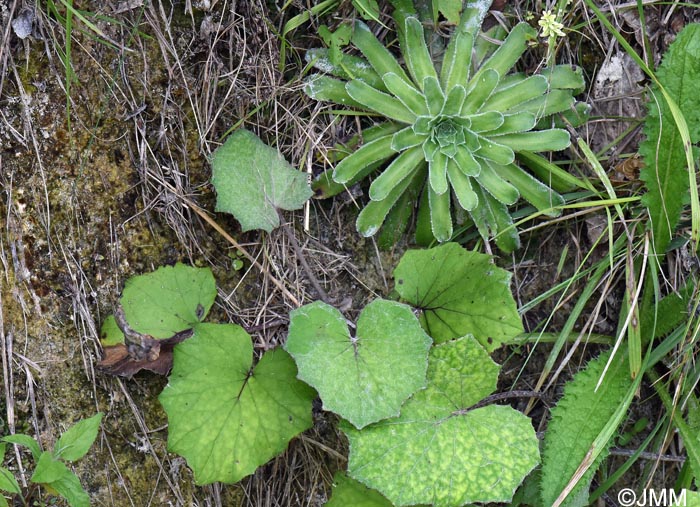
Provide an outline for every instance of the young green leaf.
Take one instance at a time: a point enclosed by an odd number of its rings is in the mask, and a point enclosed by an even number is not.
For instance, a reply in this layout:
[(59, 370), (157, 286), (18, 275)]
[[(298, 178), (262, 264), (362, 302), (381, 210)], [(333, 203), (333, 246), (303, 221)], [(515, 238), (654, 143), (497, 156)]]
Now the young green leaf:
[(490, 352), (498, 348), (500, 344), (524, 331), (510, 289), (510, 273), (494, 265), (490, 256), (466, 250), (456, 243), (449, 243), (429, 250), (410, 250), (405, 253), (394, 272), (396, 289), (405, 301), (422, 310), (421, 321), (426, 332), (438, 343), (470, 333)]
[(216, 284), (210, 269), (193, 267), (179, 263), (174, 266), (162, 266), (153, 272), (130, 278), (126, 283), (120, 301), (128, 324), (136, 331), (158, 339), (170, 338), (177, 333), (193, 327), (207, 316), (216, 296)]
[(384, 496), (375, 490), (370, 489), (357, 481), (349, 477), (344, 472), (336, 472), (333, 481), (333, 490), (331, 499), (323, 507), (394, 507)]
[(17, 494), (21, 493), (20, 487), (12, 473), (8, 470), (6, 468), (0, 467), (0, 491), (4, 491), (10, 493)]
[(290, 313), (290, 329), (285, 347), (297, 363), (299, 378), (317, 390), (323, 402), (324, 409), (333, 411), (359, 428), (380, 420), (398, 415), (401, 406), (410, 395), (424, 386), (428, 351), (431, 341), (408, 306), (395, 302), (377, 299), (365, 307), (358, 320), (355, 335), (351, 336), (344, 318), (338, 310), (320, 301), (306, 305)]
[(114, 315), (109, 315), (103, 322), (100, 331), (100, 342), (103, 348), (125, 343), (124, 335), (117, 325)]
[(90, 498), (81, 485), (79, 479), (74, 473), (67, 469), (66, 468), (67, 473), (62, 474), (57, 480), (45, 485), (47, 489), (50, 488), (61, 496), (66, 499), (71, 507), (90, 507)]
[(379, 422), (359, 431), (346, 424), (343, 428), (350, 442), (348, 472), (352, 477), (379, 491), (396, 506), (412, 505), (423, 503), (443, 507), (459, 506), (472, 502), (509, 502), (516, 488), (539, 461), (538, 441), (530, 420), (510, 407), (491, 405), (479, 408), (470, 408), (493, 391), (496, 385), (499, 369), (482, 346), (470, 336), (433, 347), (430, 353), (426, 388), (416, 393), (402, 408), (400, 417)]
[(65, 464), (54, 457), (52, 453), (48, 452), (43, 452), (38, 461), (34, 472), (31, 478), (31, 482), (44, 485), (51, 489), (66, 499), (71, 507), (90, 507), (90, 498), (82, 487), (79, 480), (74, 473), (69, 470)]
[[(689, 181), (683, 142), (668, 104), (661, 94), (658, 86), (653, 86), (651, 90), (649, 109), (644, 129), (646, 140), (640, 144), (639, 151), (646, 163), (639, 176), (646, 184), (648, 191), (642, 199), (649, 210), (651, 228), (653, 232), (654, 251), (658, 255), (663, 255), (671, 240), (680, 217), (681, 211), (688, 197)], [(686, 121), (691, 143), (700, 142), (700, 95), (697, 91), (697, 83), (700, 78), (700, 24), (690, 24), (682, 31), (671, 45), (656, 73), (658, 80), (681, 110)]]
[(268, 232), (279, 226), (278, 210), (298, 210), (311, 197), (312, 193), (305, 174), (294, 169), (278, 151), (265, 144), (253, 133), (244, 129), (239, 129), (230, 136), (223, 145), (215, 151), (212, 162), (212, 183), (217, 192), (216, 210), (231, 213), (241, 224), (242, 230), (262, 229)]
[(99, 413), (94, 416), (80, 421), (64, 432), (57, 442), (54, 448), (54, 457), (67, 461), (76, 461), (84, 456), (95, 441), (103, 414)]
[(38, 483), (51, 483), (57, 480), (66, 473), (70, 473), (65, 464), (48, 451), (43, 451), (38, 460), (33, 474), (31, 478), (31, 482)]
[(8, 435), (0, 439), (5, 442), (24, 446), (30, 449), (32, 456), (35, 460), (38, 460), (42, 452), (36, 440), (31, 437), (27, 435), (21, 434), (16, 434), (12, 435)]
[(278, 349), (266, 352), (256, 366), (252, 367), (253, 349), (250, 337), (240, 326), (227, 324), (204, 324), (197, 326), (193, 337), (175, 347), (174, 365), (168, 385), (158, 397), (168, 416), (169, 425), (168, 448), (184, 457), (194, 472), (197, 484), (207, 484), (218, 481), (233, 483), (254, 472), (257, 467), (282, 452), (286, 447), (290, 439), (311, 426), (311, 404), (315, 392), (296, 378), (297, 371), (292, 359), (285, 351)]
[[(542, 471), (542, 505), (552, 505), (587, 455), (593, 442), (621, 403), (631, 383), (627, 360), (622, 354), (618, 354), (606, 374), (604, 381), (596, 392), (596, 386), (602, 374), (610, 353), (605, 353), (592, 361), (566, 385), (563, 397), (551, 412), (551, 419), (544, 439)], [(594, 473), (607, 454), (606, 449), (584, 475), (579, 484), (569, 495), (562, 506), (587, 505), (588, 489)]]

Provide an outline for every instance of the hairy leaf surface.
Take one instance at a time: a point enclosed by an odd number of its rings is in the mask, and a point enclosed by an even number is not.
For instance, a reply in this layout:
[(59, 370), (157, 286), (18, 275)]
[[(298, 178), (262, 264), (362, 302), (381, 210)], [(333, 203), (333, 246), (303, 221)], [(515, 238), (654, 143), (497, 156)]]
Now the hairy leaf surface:
[(212, 162), (212, 182), (217, 192), (216, 210), (231, 213), (241, 224), (242, 230), (262, 229), (268, 232), (279, 226), (278, 210), (293, 210), (301, 208), (306, 200), (313, 195), (307, 180), (307, 175), (294, 169), (278, 151), (262, 142), (254, 133), (240, 128), (230, 136), (223, 145), (215, 151)]
[[(658, 255), (664, 254), (671, 240), (679, 220), (681, 211), (688, 197), (689, 181), (683, 142), (670, 109), (656, 85), (651, 90), (648, 113), (644, 128), (646, 139), (639, 148), (645, 164), (640, 177), (645, 182), (648, 191), (642, 200), (649, 210), (655, 250)], [(700, 24), (690, 24), (682, 31), (671, 45), (656, 73), (659, 81), (684, 115), (692, 143), (700, 142), (700, 96), (697, 83), (700, 79)]]
[[(542, 505), (552, 505), (574, 474), (586, 456), (593, 442), (607, 423), (623, 400), (631, 384), (627, 359), (624, 355), (618, 354), (610, 365), (602, 385), (594, 391), (609, 357), (607, 352), (592, 361), (566, 385), (563, 397), (551, 412), (551, 417), (544, 441), (542, 464)], [(588, 489), (593, 476), (602, 460), (608, 455), (606, 450), (599, 455), (596, 463), (592, 465), (562, 505), (570, 507), (588, 505)]]

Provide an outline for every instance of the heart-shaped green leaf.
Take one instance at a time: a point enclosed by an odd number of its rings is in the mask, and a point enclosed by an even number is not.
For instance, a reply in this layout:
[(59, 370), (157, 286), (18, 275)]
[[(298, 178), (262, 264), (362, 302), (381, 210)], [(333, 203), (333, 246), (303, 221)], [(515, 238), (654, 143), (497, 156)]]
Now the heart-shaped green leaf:
[(159, 398), (168, 415), (169, 425), (168, 449), (184, 457), (195, 474), (196, 483), (201, 485), (217, 481), (235, 483), (284, 450), (290, 439), (311, 426), (311, 403), (315, 395), (312, 389), (296, 379), (297, 370), (292, 359), (284, 350), (278, 349), (266, 352), (256, 366), (252, 368), (253, 350), (250, 337), (240, 326), (227, 324), (205, 324), (196, 325), (194, 336), (176, 346), (173, 370), (168, 384)]
[(379, 422), (361, 430), (345, 425), (344, 430), (350, 442), (348, 472), (354, 478), (380, 492), (396, 506), (412, 505), (423, 503), (441, 507), (461, 506), (471, 502), (508, 502), (523, 479), (539, 462), (539, 444), (530, 420), (521, 413), (508, 406), (491, 405), (468, 410), (476, 403), (492, 392), (496, 385), (499, 368), (490, 358), (484, 348), (471, 335), (433, 347), (430, 354), (426, 388), (416, 393), (402, 408), (400, 417)]
[(428, 351), (431, 341), (408, 306), (395, 302), (377, 299), (365, 307), (359, 318), (355, 335), (351, 336), (344, 318), (338, 310), (322, 302), (315, 302), (291, 312), (289, 334), (285, 348), (294, 358), (299, 369), (299, 378), (315, 388), (322, 399), (324, 408), (340, 415), (359, 428), (380, 420), (398, 415), (401, 406), (410, 395), (424, 386)]
[(394, 272), (396, 289), (404, 300), (423, 311), (421, 322), (427, 333), (438, 343), (467, 334), (472, 334), (490, 352), (499, 347), (501, 343), (521, 333), (523, 329), (518, 312), (510, 291), (510, 273), (495, 266), (489, 256), (466, 250), (456, 243), (450, 243), (428, 250), (409, 250), (403, 257)]
[(120, 300), (128, 324), (136, 331), (157, 338), (168, 338), (181, 331), (192, 328), (207, 315), (216, 296), (216, 286), (214, 278), (209, 268), (196, 268), (179, 263), (174, 266), (164, 266), (151, 273), (133, 277), (127, 281)]
[(294, 169), (278, 151), (265, 144), (253, 133), (244, 129), (239, 129), (230, 136), (223, 145), (215, 151), (212, 162), (212, 182), (217, 192), (216, 210), (231, 213), (241, 224), (242, 230), (262, 229), (268, 232), (279, 226), (278, 209), (293, 210), (298, 209), (313, 195), (307, 180), (307, 175)]

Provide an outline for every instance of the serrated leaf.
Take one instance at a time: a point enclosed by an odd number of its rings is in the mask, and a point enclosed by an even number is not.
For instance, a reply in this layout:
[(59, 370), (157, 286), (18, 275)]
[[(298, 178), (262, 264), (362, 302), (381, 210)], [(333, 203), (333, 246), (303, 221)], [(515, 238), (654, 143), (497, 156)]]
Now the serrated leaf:
[(384, 496), (375, 490), (368, 488), (359, 482), (349, 477), (344, 472), (336, 472), (333, 481), (333, 489), (330, 501), (324, 504), (324, 507), (394, 507)]
[(318, 391), (325, 409), (336, 413), (360, 428), (377, 421), (398, 415), (401, 406), (410, 395), (424, 386), (428, 350), (432, 341), (425, 333), (409, 307), (396, 302), (378, 299), (365, 307), (358, 320), (355, 336), (351, 336), (344, 318), (338, 310), (320, 300), (290, 312), (290, 328), (285, 348), (295, 359), (299, 372), (298, 377)]
[(103, 414), (99, 413), (94, 416), (80, 421), (64, 432), (58, 440), (54, 448), (54, 457), (62, 459), (66, 461), (74, 461), (83, 457), (95, 441)]
[(216, 284), (210, 269), (193, 267), (179, 263), (174, 266), (162, 266), (153, 272), (130, 278), (126, 283), (120, 300), (127, 322), (134, 330), (157, 339), (169, 338), (181, 331), (192, 328), (208, 314), (216, 296)]
[(29, 436), (24, 434), (16, 434), (12, 435), (8, 435), (0, 439), (5, 442), (24, 446), (28, 448), (32, 454), (33, 458), (36, 460), (38, 460), (42, 452), (36, 440)]
[(242, 230), (262, 229), (268, 232), (279, 226), (278, 210), (297, 210), (313, 195), (305, 174), (294, 169), (278, 151), (265, 144), (253, 133), (244, 129), (239, 129), (230, 136), (223, 145), (214, 152), (212, 163), (212, 183), (217, 193), (216, 210), (231, 213), (241, 224)]
[[(552, 505), (569, 481), (588, 453), (592, 444), (622, 402), (631, 384), (627, 360), (624, 355), (618, 354), (607, 372), (603, 382), (596, 392), (596, 387), (610, 355), (606, 352), (591, 362), (565, 386), (564, 395), (557, 405), (551, 412), (551, 417), (544, 440), (542, 463), (542, 505)], [(562, 505), (569, 506), (587, 505), (588, 489), (594, 473), (607, 454), (606, 449), (583, 476), (578, 485), (569, 495)]]
[(227, 324), (198, 324), (193, 337), (176, 346), (173, 370), (168, 385), (158, 398), (168, 414), (169, 426), (168, 449), (184, 457), (194, 472), (197, 484), (207, 484), (217, 481), (233, 483), (254, 472), (256, 468), (283, 451), (290, 439), (311, 426), (311, 402), (315, 395), (312, 389), (296, 379), (297, 370), (291, 357), (281, 348), (266, 352), (256, 366), (252, 368), (253, 350), (250, 337), (240, 326)]
[(522, 332), (523, 328), (510, 289), (511, 274), (493, 264), (490, 256), (466, 250), (456, 243), (448, 243), (429, 250), (408, 250), (394, 272), (396, 289), (405, 301), (422, 310), (421, 321), (426, 332), (438, 343), (471, 333), (490, 352), (498, 348), (500, 344)]
[(510, 407), (491, 405), (471, 410), (466, 410), (492, 392), (496, 385), (499, 368), (490, 358), (484, 348), (469, 335), (434, 347), (430, 352), (427, 387), (417, 393), (403, 406), (400, 417), (377, 423), (362, 430), (356, 430), (347, 425), (343, 428), (350, 442), (348, 473), (359, 481), (378, 490), (397, 506), (427, 503), (440, 507), (461, 506), (470, 502), (508, 502), (523, 479), (539, 461), (538, 441), (530, 420)]
[[(668, 104), (657, 86), (652, 86), (648, 112), (644, 128), (646, 139), (640, 145), (639, 151), (646, 164), (639, 177), (646, 183), (648, 192), (643, 196), (643, 202), (649, 210), (655, 253), (663, 256), (671, 240), (688, 195), (689, 181), (683, 142)], [(656, 73), (658, 80), (678, 106), (686, 120), (691, 143), (700, 142), (700, 95), (697, 91), (697, 82), (700, 77), (700, 24), (690, 24), (682, 31), (671, 45)]]

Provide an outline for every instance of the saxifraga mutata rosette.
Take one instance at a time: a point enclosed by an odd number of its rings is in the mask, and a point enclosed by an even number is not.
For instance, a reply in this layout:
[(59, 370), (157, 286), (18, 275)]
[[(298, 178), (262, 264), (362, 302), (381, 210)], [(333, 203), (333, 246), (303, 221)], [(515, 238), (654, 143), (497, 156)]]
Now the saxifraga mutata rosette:
[(536, 30), (524, 22), (514, 26), (503, 42), (482, 61), (473, 56), (477, 37), (491, 0), (468, 3), (437, 69), (433, 63), (421, 22), (414, 16), (405, 17), (404, 32), (399, 36), (406, 71), (363, 22), (355, 21), (351, 42), (365, 58), (343, 54), (340, 61), (332, 62), (328, 49), (309, 50), (306, 58), (323, 73), (309, 76), (304, 90), (310, 97), (372, 112), (389, 119), (365, 131), (363, 145), (336, 165), (331, 177), (341, 188), (354, 184), (379, 168), (381, 172), (369, 186), (369, 201), (357, 218), (357, 229), (363, 236), (371, 236), (378, 231), (393, 208), (410, 205), (409, 196), (421, 195), (421, 206), (428, 206), (432, 235), (440, 242), (448, 241), (453, 235), (452, 204), (468, 212), (483, 238), (495, 237), (499, 249), (508, 252), (518, 247), (519, 241), (508, 207), (522, 197), (540, 211), (555, 217), (563, 200), (561, 195), (517, 165), (515, 154), (563, 150), (570, 145), (570, 134), (562, 128), (551, 128), (553, 115), (575, 110), (573, 94), (584, 88), (581, 70), (568, 65), (552, 66), (530, 76), (512, 70), (532, 40), (536, 40)]

